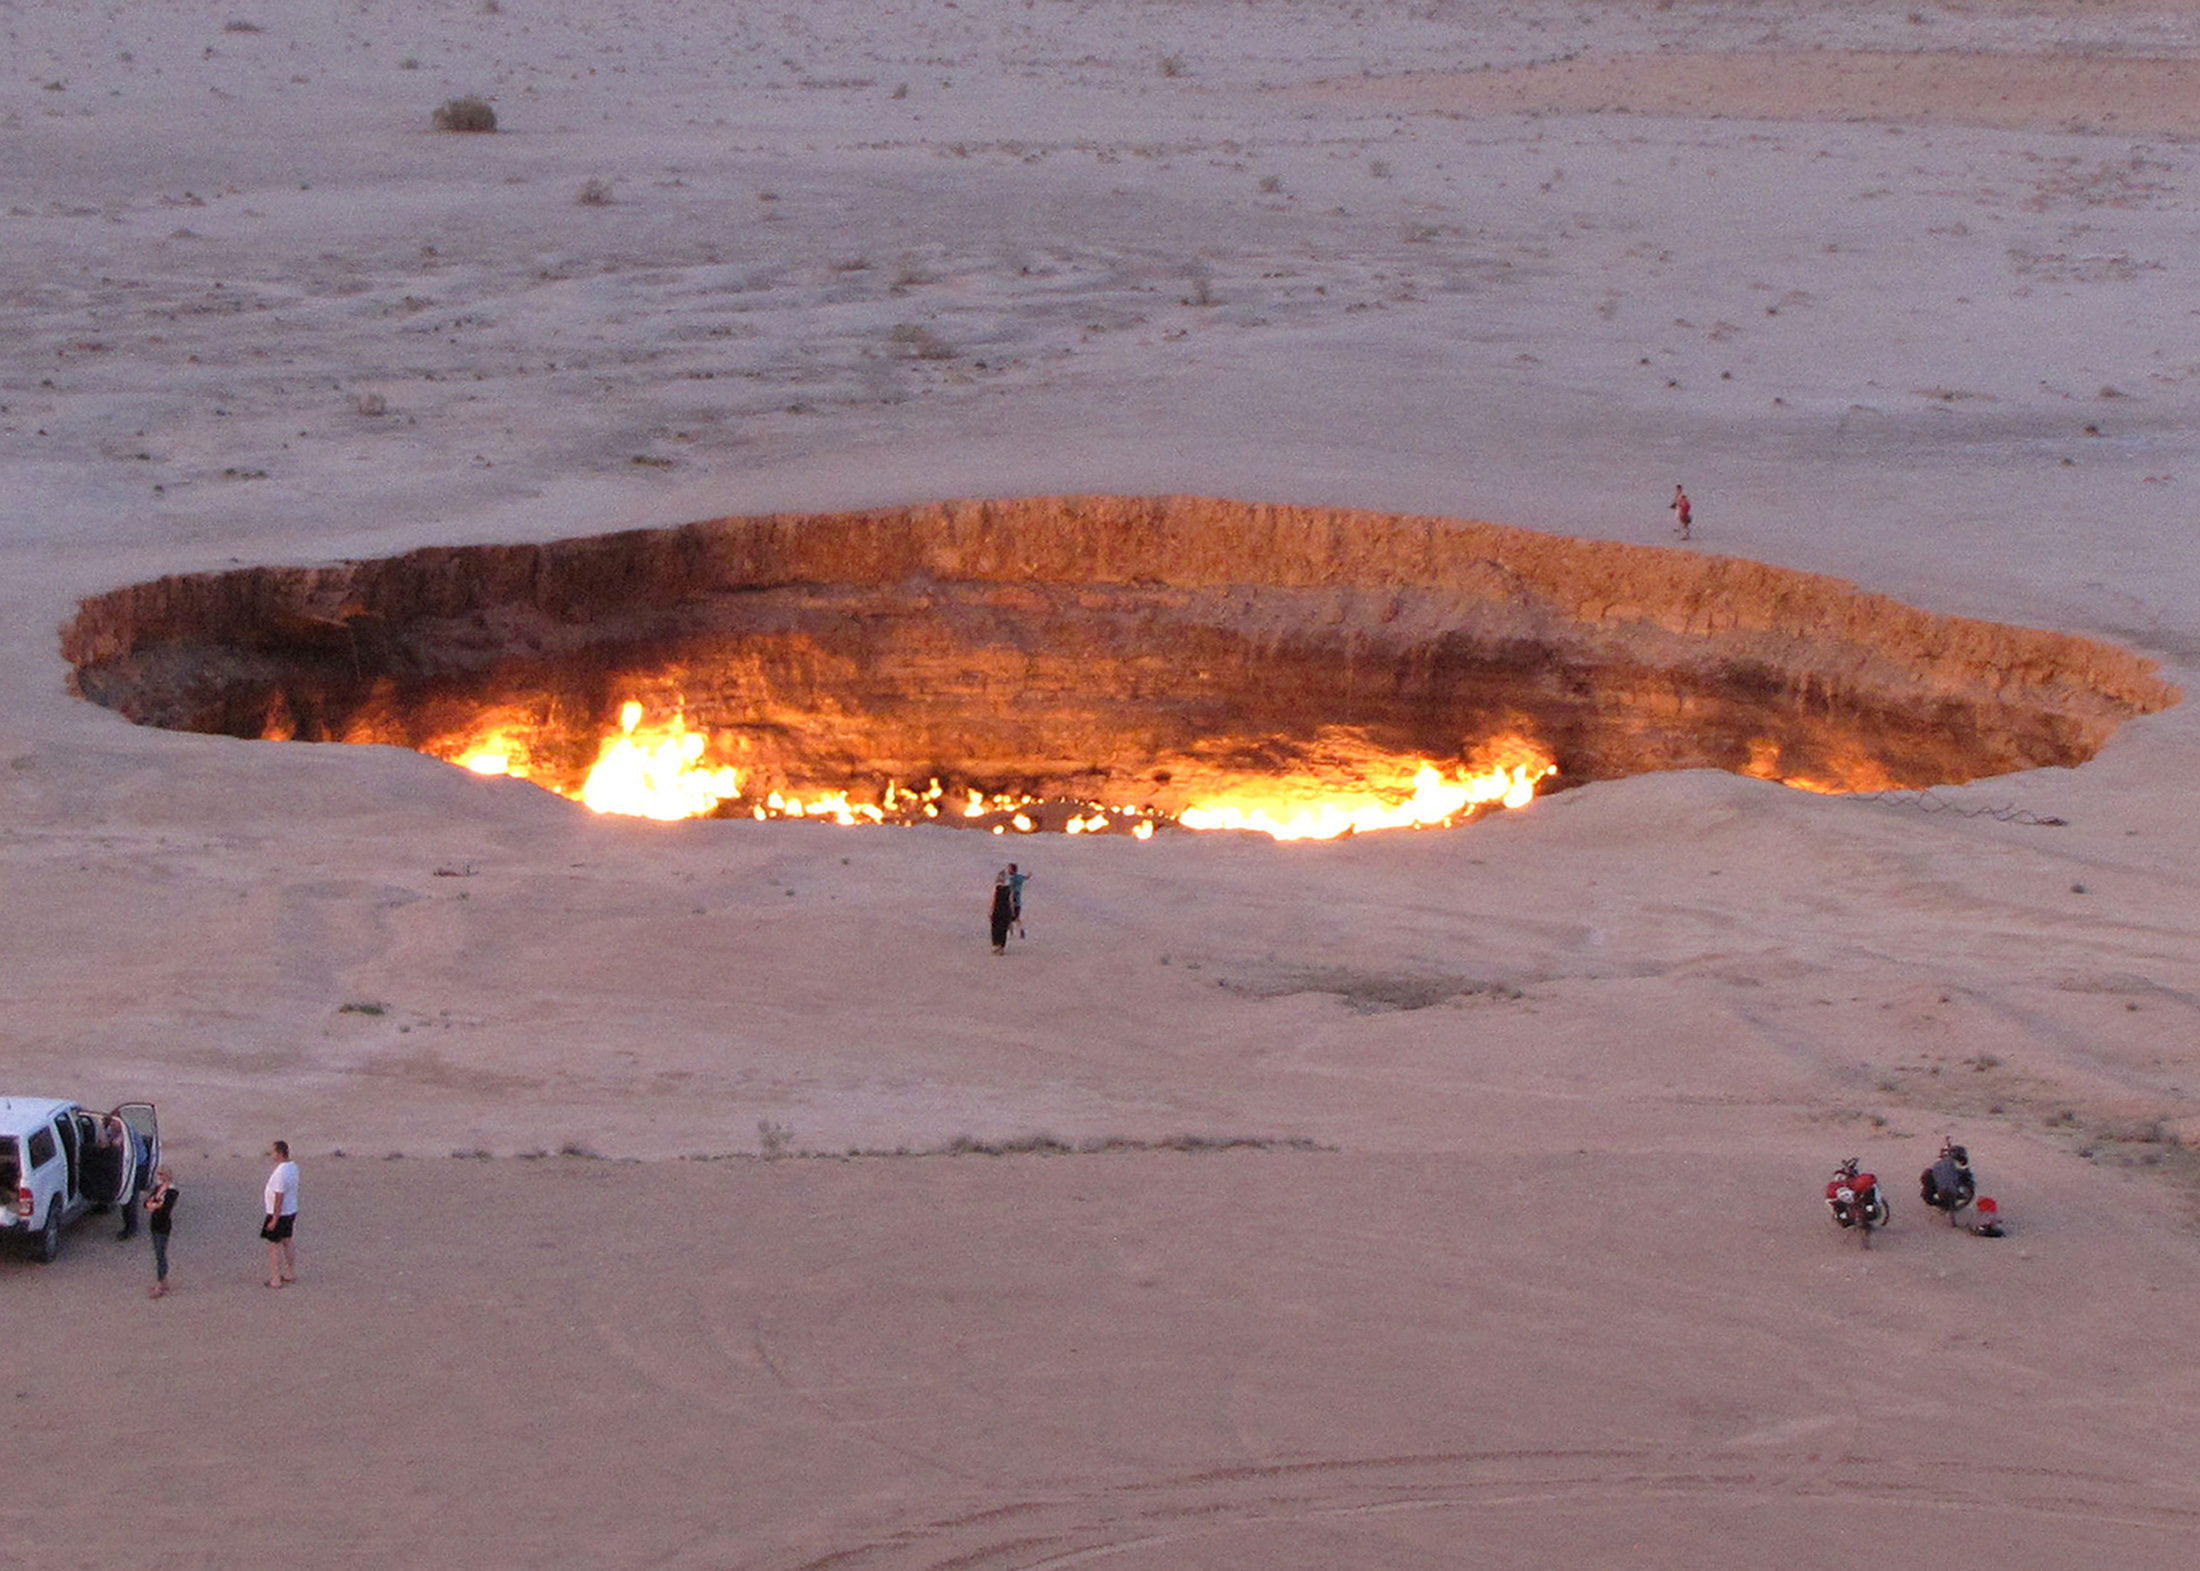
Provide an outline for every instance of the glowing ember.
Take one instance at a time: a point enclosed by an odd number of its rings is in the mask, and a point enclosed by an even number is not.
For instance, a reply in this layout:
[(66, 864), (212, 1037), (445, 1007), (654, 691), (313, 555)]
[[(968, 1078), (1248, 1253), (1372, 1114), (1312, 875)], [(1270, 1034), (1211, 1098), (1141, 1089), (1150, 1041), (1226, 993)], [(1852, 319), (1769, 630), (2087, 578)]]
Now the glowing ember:
[(529, 748), (523, 739), (500, 727), (448, 750), (433, 749), (436, 754), (478, 775), (527, 778), (531, 771)]
[(883, 823), (886, 811), (880, 806), (866, 803), (851, 803), (845, 791), (826, 792), (806, 800), (774, 791), (763, 802), (752, 808), (752, 816), (758, 819), (808, 817), (829, 818), (841, 825), (850, 826), (860, 823)]
[(643, 705), (629, 700), (621, 707), (619, 735), (605, 740), (578, 796), (592, 810), (668, 821), (710, 814), (722, 802), (740, 795), (739, 774), (731, 766), (713, 767), (701, 762), (708, 745), (704, 734), (687, 730), (683, 714), (676, 712), (668, 723), (642, 727)]
[(1770, 738), (1761, 737), (1750, 740), (1748, 762), (1739, 773), (1815, 794), (1830, 795), (1894, 790), (1898, 784), (1878, 760), (1857, 752), (1837, 751), (1829, 760), (1835, 776), (1831, 779), (1788, 773), (1783, 768), (1779, 744)]

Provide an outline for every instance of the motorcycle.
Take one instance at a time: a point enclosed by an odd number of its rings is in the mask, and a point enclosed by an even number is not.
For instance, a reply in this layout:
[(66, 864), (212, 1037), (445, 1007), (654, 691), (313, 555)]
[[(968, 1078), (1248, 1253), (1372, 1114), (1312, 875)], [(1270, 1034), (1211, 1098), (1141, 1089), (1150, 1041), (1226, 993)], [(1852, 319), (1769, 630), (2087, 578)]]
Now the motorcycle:
[(1945, 1138), (1936, 1162), (1920, 1174), (1921, 1199), (1929, 1207), (1943, 1212), (1952, 1227), (1962, 1225), (1958, 1215), (1972, 1203), (1977, 1191), (1976, 1180), (1970, 1168), (1967, 1149)]
[(1842, 1162), (1826, 1185), (1825, 1198), (1834, 1221), (1843, 1229), (1855, 1228), (1860, 1230), (1863, 1247), (1869, 1248), (1872, 1229), (1889, 1225), (1890, 1209), (1873, 1173), (1860, 1171), (1858, 1159), (1850, 1156)]

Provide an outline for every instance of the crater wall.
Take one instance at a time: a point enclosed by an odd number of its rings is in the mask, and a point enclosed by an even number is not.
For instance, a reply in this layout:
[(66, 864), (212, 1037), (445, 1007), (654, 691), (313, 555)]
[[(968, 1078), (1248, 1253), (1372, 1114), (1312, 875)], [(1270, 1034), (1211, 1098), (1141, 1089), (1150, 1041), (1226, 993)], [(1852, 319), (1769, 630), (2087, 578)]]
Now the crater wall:
[(955, 502), (837, 514), (739, 517), (551, 543), (425, 549), (389, 559), (172, 576), (88, 598), (61, 634), (78, 692), (143, 724), (245, 737), (398, 743), (449, 756), (488, 731), (524, 736), (534, 778), (561, 790), (578, 784), (626, 698), (673, 708), (758, 780), (804, 789), (933, 777), (1044, 794), (1175, 807), (1221, 776), (1355, 769), (1375, 754), (1460, 759), (1501, 738), (1530, 738), (1557, 760), (1560, 783), (1707, 766), (1832, 790), (1923, 786), (2088, 759), (2123, 721), (2177, 701), (2150, 661), (2093, 639), (1934, 614), (1826, 577), (1680, 550), (1574, 540), (1488, 523), (1185, 497), (1087, 496)]

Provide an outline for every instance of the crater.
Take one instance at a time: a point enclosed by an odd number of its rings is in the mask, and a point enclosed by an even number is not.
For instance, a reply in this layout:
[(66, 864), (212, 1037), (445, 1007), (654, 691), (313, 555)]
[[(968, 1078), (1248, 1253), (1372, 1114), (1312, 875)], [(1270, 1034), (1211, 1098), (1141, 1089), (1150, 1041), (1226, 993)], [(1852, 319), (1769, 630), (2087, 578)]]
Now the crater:
[(61, 633), (76, 692), (143, 725), (245, 738), (400, 745), (580, 798), (613, 776), (670, 786), (679, 813), (967, 821), (990, 827), (1152, 830), (1156, 824), (1369, 827), (1368, 803), (1413, 822), (1448, 823), (1543, 790), (1661, 770), (1715, 768), (1826, 792), (1918, 788), (2089, 759), (2122, 722), (2178, 700), (2147, 659), (2085, 637), (1937, 615), (1823, 576), (1681, 550), (1576, 540), (1487, 523), (1198, 498), (1085, 496), (962, 501), (825, 515), (757, 515), (545, 543), (433, 548), (385, 559), (170, 576), (87, 598)]

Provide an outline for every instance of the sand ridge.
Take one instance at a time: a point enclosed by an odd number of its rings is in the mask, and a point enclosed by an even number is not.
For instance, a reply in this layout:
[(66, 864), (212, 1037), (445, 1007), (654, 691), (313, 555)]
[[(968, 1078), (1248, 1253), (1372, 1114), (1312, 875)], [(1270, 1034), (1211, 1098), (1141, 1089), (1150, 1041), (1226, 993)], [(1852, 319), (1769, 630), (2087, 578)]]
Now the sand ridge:
[(1776, 120), (1815, 119), (1910, 125), (1952, 125), (2146, 136), (2190, 135), (2200, 127), (2200, 61), (2188, 57), (1985, 55), (1959, 50), (1910, 53), (1844, 51), (1596, 54), (1475, 72), (1410, 72), (1394, 78), (1333, 81), (1297, 90), (1301, 96), (1343, 107), (1411, 109), (1418, 112), (1642, 115)]

